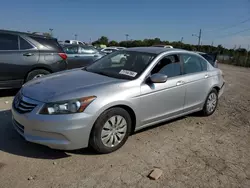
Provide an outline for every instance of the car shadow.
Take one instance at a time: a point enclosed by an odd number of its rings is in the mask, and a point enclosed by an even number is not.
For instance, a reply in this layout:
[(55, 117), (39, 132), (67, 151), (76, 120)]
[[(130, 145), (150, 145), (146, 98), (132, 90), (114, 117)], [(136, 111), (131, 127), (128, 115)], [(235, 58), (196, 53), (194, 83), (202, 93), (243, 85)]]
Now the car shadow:
[(16, 94), (19, 90), (20, 89), (9, 89), (1, 90), (0, 88), (0, 97), (4, 97), (15, 96)]
[(32, 158), (47, 159), (52, 160), (57, 159), (66, 158), (71, 156), (70, 153), (73, 154), (90, 155), (94, 155), (94, 153), (89, 149), (84, 149), (73, 151), (64, 151), (51, 149), (45, 146), (28, 142), (18, 134), (15, 130), (12, 125), (11, 118), (11, 111), (9, 110), (3, 110), (5, 111), (0, 111), (0, 117), (1, 121), (0, 126), (0, 151), (1, 151), (15, 155)]

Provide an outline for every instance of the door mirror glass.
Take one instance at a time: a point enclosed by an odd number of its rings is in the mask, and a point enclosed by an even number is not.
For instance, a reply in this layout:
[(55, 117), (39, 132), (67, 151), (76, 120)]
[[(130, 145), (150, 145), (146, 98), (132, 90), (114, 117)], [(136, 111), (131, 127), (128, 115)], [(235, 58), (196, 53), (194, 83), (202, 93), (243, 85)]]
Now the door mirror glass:
[(151, 82), (156, 83), (165, 83), (166, 82), (168, 77), (166, 77), (168, 76), (160, 73), (157, 73), (152, 75), (151, 76), (150, 78)]

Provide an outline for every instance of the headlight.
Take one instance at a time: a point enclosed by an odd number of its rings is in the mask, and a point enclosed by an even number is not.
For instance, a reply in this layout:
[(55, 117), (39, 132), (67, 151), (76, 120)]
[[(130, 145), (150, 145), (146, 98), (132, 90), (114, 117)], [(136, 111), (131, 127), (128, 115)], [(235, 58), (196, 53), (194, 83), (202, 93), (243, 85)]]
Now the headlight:
[(47, 114), (52, 115), (63, 114), (67, 114), (78, 113), (83, 112), (86, 108), (96, 97), (94, 96), (88, 96), (90, 97), (86, 97), (74, 100), (65, 101), (52, 103), (46, 104), (44, 106), (40, 112), (40, 114)]

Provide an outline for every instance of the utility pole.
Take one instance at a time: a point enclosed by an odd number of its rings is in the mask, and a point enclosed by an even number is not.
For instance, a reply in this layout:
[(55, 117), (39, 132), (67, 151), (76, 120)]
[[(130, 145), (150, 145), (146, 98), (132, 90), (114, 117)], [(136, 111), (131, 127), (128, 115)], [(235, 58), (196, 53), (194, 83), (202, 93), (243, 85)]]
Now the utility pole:
[(199, 38), (198, 42), (198, 46), (202, 45), (201, 44), (201, 29), (200, 29), (199, 34), (199, 36), (198, 40)]
[(193, 34), (191, 35), (197, 37), (198, 39), (198, 50), (199, 50), (201, 43), (201, 38), (202, 32), (200, 28), (199, 35)]
[(92, 40), (91, 37), (89, 43), (92, 44)]
[(52, 28), (49, 29), (50, 31), (51, 38), (53, 35), (53, 29)]
[(79, 35), (75, 34), (74, 37), (75, 35), (75, 40), (77, 40), (77, 36)]
[(183, 43), (183, 37), (181, 37), (181, 41), (179, 42)]

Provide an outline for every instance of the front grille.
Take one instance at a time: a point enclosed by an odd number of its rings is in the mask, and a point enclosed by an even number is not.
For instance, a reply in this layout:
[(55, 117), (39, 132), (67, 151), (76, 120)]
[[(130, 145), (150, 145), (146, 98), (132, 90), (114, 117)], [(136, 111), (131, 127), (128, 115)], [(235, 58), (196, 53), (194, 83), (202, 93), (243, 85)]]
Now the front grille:
[(31, 100), (21, 95), (23, 94), (19, 93), (18, 93), (15, 98), (14, 100), (14, 104), (13, 104), (15, 109), (20, 113), (27, 113), (32, 111), (37, 105), (37, 103), (36, 105), (33, 101), (32, 103)]

